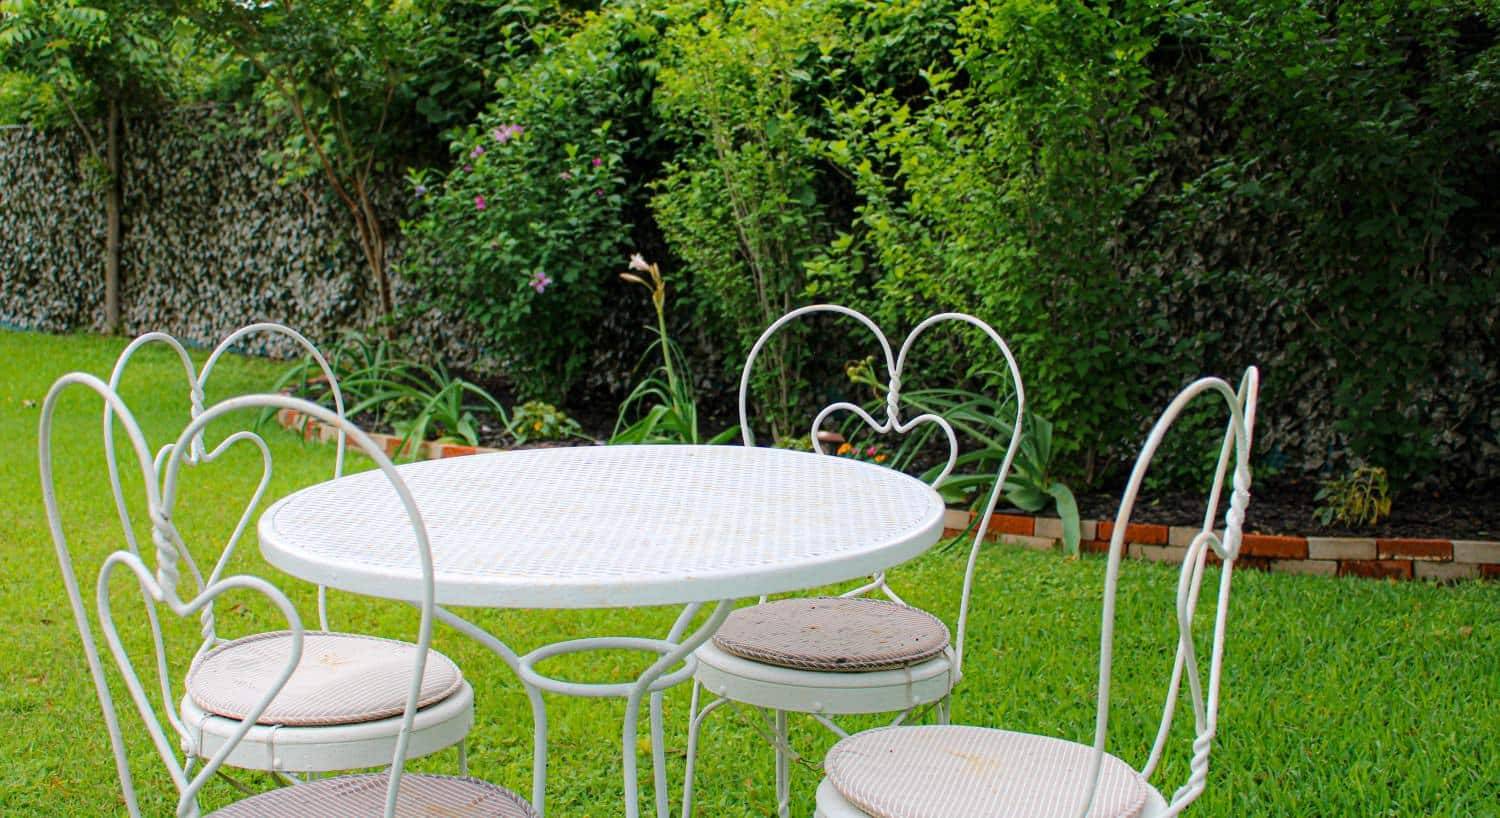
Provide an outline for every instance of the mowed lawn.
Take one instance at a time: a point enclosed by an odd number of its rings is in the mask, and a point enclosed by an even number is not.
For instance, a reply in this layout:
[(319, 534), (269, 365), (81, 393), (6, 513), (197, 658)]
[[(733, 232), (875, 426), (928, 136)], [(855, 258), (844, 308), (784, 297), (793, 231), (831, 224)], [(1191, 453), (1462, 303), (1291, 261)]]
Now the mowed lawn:
[[(1435, 585), (1242, 573), (1236, 574), (1220, 724), (1207, 791), (1190, 814), (1205, 816), (1500, 816), (1500, 584)], [(4, 620), (0, 697), (0, 816), (124, 815), (102, 722), (45, 525), (36, 466), (39, 405), (55, 377), (76, 368), (106, 377), (123, 340), (0, 332), (0, 620)], [(1092, 736), (1103, 562), (994, 545), (981, 555), (964, 679), (954, 702), (954, 720), (1089, 740)], [(1120, 595), (1111, 750), (1139, 766), (1156, 731), (1173, 645), (1174, 567), (1127, 562)], [(620, 815), (619, 702), (553, 698), (549, 816), (603, 818)], [(122, 546), (100, 452), (100, 400), (79, 390), (65, 399), (58, 420), (58, 473), (62, 503), (85, 586), (90, 588), (102, 554)], [(469, 746), (473, 774), (529, 793), (531, 725), (526, 699), (517, 681), (487, 652), (452, 631), (439, 629), (437, 646), (461, 664), (477, 692), (478, 721)], [(699, 816), (764, 816), (772, 813), (771, 755), (749, 724), (723, 712), (707, 725), (698, 784)], [(199, 555), (216, 554), (258, 479), (258, 459), (249, 449), (188, 473), (178, 523)], [(524, 650), (546, 642), (608, 632), (662, 635), (674, 610), (580, 612), (471, 612), (476, 620)], [(156, 348), (141, 356), (123, 388), (155, 447), (175, 437), (187, 415), (186, 393), (174, 357)], [(953, 620), (962, 568), (962, 548), (938, 549), (892, 575), (907, 599)], [(275, 469), (270, 498), (330, 475), (334, 451), (267, 428)], [(336, 627), (406, 638), (416, 631), (410, 609), (340, 594), (332, 605)], [(175, 796), (133, 712), (122, 710), (147, 815), (168, 815)], [(277, 364), (231, 357), (214, 376), (210, 399), (263, 389), (275, 378)], [(315, 621), (312, 589), (264, 565), (250, 532), (231, 569), (271, 578), (299, 602), (306, 622)], [(603, 678), (642, 666), (637, 656), (604, 654), (560, 661), (557, 672), (578, 678)], [(1191, 715), (1181, 712), (1168, 761), (1153, 781), (1169, 793), (1185, 780)], [(259, 604), (229, 605), (219, 611), (220, 634), (233, 636), (279, 625)], [(679, 793), (687, 694), (681, 688), (667, 702), (674, 803)], [(801, 765), (794, 769), (795, 814), (810, 815), (817, 773)], [(795, 721), (795, 741), (814, 755), (830, 742), (812, 723)], [(174, 625), (168, 635), (180, 662), (190, 656), (197, 622)], [(212, 782), (202, 803), (209, 810), (235, 798), (228, 784)], [(418, 769), (453, 771), (453, 752), (415, 762)], [(139, 605), (121, 603), (125, 622), (139, 624)], [(1199, 618), (1206, 631), (1213, 602), (1206, 598)], [(251, 786), (269, 786), (265, 779), (247, 773)]]

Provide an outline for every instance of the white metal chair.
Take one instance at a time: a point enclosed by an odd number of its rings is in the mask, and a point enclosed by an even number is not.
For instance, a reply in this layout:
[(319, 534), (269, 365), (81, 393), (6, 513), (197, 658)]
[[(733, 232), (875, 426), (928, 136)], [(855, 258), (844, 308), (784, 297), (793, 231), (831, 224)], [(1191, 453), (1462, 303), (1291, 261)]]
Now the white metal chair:
[[(1162, 818), (1179, 814), (1204, 791), (1217, 720), (1224, 642), (1232, 575), (1239, 550), (1251, 482), (1249, 459), (1258, 388), (1258, 371), (1251, 366), (1237, 391), (1220, 378), (1205, 378), (1190, 385), (1172, 401), (1153, 428), (1136, 463), (1122, 499), (1110, 545), (1104, 589), (1097, 714), (1093, 747), (1061, 739), (986, 728), (949, 725), (881, 728), (843, 739), (826, 755), (825, 778), (817, 790), (817, 818), (1069, 818)], [(1116, 593), (1126, 527), (1149, 463), (1172, 423), (1191, 401), (1205, 392), (1224, 399), (1230, 414), (1201, 530), (1186, 549), (1176, 594), (1177, 647), (1160, 726), (1145, 767), (1138, 771), (1106, 750)], [(1189, 779), (1168, 799), (1148, 782), (1163, 756), (1184, 675), (1187, 679), (1195, 725)], [(1194, 643), (1193, 622), (1209, 550), (1222, 560), (1206, 689)], [(1214, 531), (1226, 475), (1232, 466), (1232, 484), (1222, 537)]]
[[(319, 655), (341, 659), (304, 667), (277, 702), (263, 713), (228, 759), (229, 766), (283, 774), (314, 774), (384, 764), (401, 733), (399, 694), (405, 683), (402, 673), (415, 646), (407, 642), (334, 631), (329, 626), (326, 588), (317, 588), (319, 630), (307, 633), (308, 644)], [(204, 640), (180, 706), (180, 719), (192, 732), (191, 746), (206, 757), (216, 751), (240, 726), (247, 703), (243, 687), (225, 696), (225, 674), (240, 678), (256, 675), (268, 684), (279, 667), (287, 636), (276, 632), (226, 640), (217, 634), (211, 601), (202, 610)], [(194, 420), (205, 412), (205, 385), (219, 359), (244, 337), (262, 332), (290, 337), (315, 360), (331, 389), (336, 443), (334, 478), (342, 475), (347, 443), (343, 398), (333, 371), (320, 351), (303, 335), (280, 324), (258, 323), (231, 332), (214, 349), (198, 371), (183, 345), (170, 335), (153, 331), (134, 339), (119, 355), (108, 385), (116, 392), (132, 355), (150, 343), (172, 348), (183, 366)], [(460, 772), (466, 772), (465, 740), (473, 724), (473, 691), (454, 662), (433, 650), (417, 721), (422, 729), (407, 751), (414, 758), (457, 746)], [(211, 463), (239, 442), (256, 446), (263, 463), (260, 482), (206, 578), (191, 553), (182, 558), (201, 588), (222, 576), (265, 493), (272, 475), (272, 461), (267, 443), (252, 430), (237, 430), (211, 449), (204, 443), (203, 424), (195, 434), (157, 450), (154, 464), (159, 470), (170, 456), (191, 467)], [(141, 554), (125, 502), (114, 441), (115, 413), (108, 401), (103, 411), (105, 451), (115, 501), (129, 551)], [(342, 695), (350, 683), (383, 680), (387, 692), (383, 699)]]
[[(40, 420), (39, 455), (44, 501), (58, 560), (102, 710), (129, 815), (141, 815), (120, 723), (65, 535), (56, 494), (51, 453), (53, 417), (59, 397), (75, 384), (93, 390), (106, 401), (125, 432), (143, 481), (158, 563), (154, 573), (132, 549), (118, 550), (106, 557), (97, 579), (95, 600), (98, 623), (135, 707), (178, 792), (175, 814), (181, 818), (199, 815), (198, 794), (210, 778), (235, 757), (242, 742), (307, 669), (309, 663), (327, 663), (332, 657), (313, 649), (294, 607), (283, 593), (260, 577), (210, 575), (187, 600), (180, 595), (180, 564), (188, 561), (188, 550), (173, 521), (181, 468), (194, 441), (208, 423), (229, 413), (256, 408), (293, 408), (339, 428), (377, 463), (409, 518), (423, 577), (418, 637), (395, 676), (402, 678), (397, 738), (379, 764), (390, 764), (385, 773), (327, 778), (252, 796), (213, 814), (227, 818), (256, 816), (401, 815), (457, 814), (528, 818), (535, 815), (524, 800), (504, 789), (476, 779), (403, 773), (409, 750), (424, 740), (420, 706), (424, 696), (435, 606), (432, 559), (425, 525), (410, 492), (382, 450), (344, 418), (311, 403), (282, 395), (245, 396), (228, 400), (200, 412), (161, 459), (154, 460), (129, 409), (113, 390), (91, 374), (73, 373), (59, 378), (47, 395)], [(244, 702), (244, 714), (210, 751), (198, 745), (197, 732), (174, 713), (173, 668), (159, 619), (160, 607), (177, 617), (211, 621), (213, 603), (223, 594), (240, 591), (263, 595), (286, 620), (287, 628), (269, 655), (275, 668), (269, 678), (233, 679)], [(157, 685), (153, 692), (143, 683), (114, 623), (111, 582), (120, 572), (132, 573), (146, 601)], [(199, 648), (189, 675), (213, 659), (213, 651)], [(361, 699), (367, 691), (355, 683), (342, 692), (347, 699)]]
[[(964, 576), (955, 639), (938, 617), (907, 605), (889, 586), (883, 574), (838, 598), (798, 598), (778, 600), (734, 611), (712, 640), (699, 648), (690, 709), (683, 814), (691, 815), (698, 737), (705, 717), (729, 702), (771, 711), (768, 736), (776, 752), (776, 793), (778, 815), (789, 815), (791, 747), (788, 742), (788, 712), (806, 713), (841, 737), (849, 735), (832, 718), (838, 715), (896, 713), (894, 724), (899, 724), (920, 708), (934, 707), (939, 721), (947, 722), (947, 699), (960, 679), (969, 602), (977, 556), (1021, 441), (1025, 397), (1019, 369), (1004, 339), (986, 323), (966, 314), (944, 313), (927, 318), (909, 333), (896, 355), (883, 331), (864, 314), (838, 305), (815, 305), (792, 311), (767, 327), (751, 350), (741, 375), (739, 408), (745, 446), (754, 446), (748, 406), (752, 368), (761, 349), (781, 327), (804, 316), (827, 313), (854, 319), (872, 332), (882, 348), (887, 384), (884, 420), (877, 420), (856, 403), (838, 402), (821, 409), (811, 425), (812, 446), (822, 453), (821, 425), (836, 413), (851, 412), (877, 433), (906, 434), (922, 424), (934, 423), (944, 431), (950, 448), (947, 462), (933, 484), (940, 486), (951, 474), (959, 458), (958, 436), (949, 421), (935, 414), (901, 417), (902, 374), (915, 343), (930, 327), (954, 321), (980, 329), (1002, 352), (1013, 388), (1016, 413), (1011, 438), (972, 541)], [(700, 686), (716, 697), (699, 708)]]

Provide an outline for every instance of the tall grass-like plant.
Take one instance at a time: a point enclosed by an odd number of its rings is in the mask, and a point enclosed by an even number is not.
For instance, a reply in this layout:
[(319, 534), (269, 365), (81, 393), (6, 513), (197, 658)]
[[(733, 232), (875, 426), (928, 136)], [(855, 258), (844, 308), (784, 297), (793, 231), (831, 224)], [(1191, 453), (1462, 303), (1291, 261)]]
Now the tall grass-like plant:
[(661, 364), (636, 386), (622, 403), (611, 443), (725, 443), (738, 433), (738, 426), (733, 426), (706, 440), (700, 435), (696, 399), (686, 358), (668, 334), (665, 316), (666, 286), (658, 264), (648, 262), (639, 254), (634, 254), (629, 263), (630, 271), (620, 274), (623, 280), (649, 289), (656, 314), (656, 339), (647, 349), (643, 361), (656, 352), (661, 355)]
[[(991, 489), (1013, 433), (1014, 406), (1009, 399), (1001, 400), (970, 390), (955, 387), (917, 389), (900, 392), (901, 401), (919, 414), (930, 413), (946, 419), (955, 432), (973, 442), (974, 446), (958, 454), (954, 472), (938, 489), (947, 503), (982, 503)], [(1076, 499), (1070, 488), (1053, 474), (1053, 424), (1027, 410), (1019, 449), (1003, 489), (1005, 499), (1023, 511), (1035, 513), (1051, 508), (1062, 521), (1064, 550), (1070, 555), (1079, 552), (1080, 520)], [(936, 443), (947, 445), (939, 436), (941, 427), (927, 422), (903, 437), (885, 462), (899, 470), (924, 467)], [(854, 384), (870, 388), (877, 396), (865, 406), (871, 413), (882, 411), (889, 386), (875, 375), (872, 358), (850, 364), (845, 371)], [(840, 432), (850, 440), (863, 427), (860, 418), (850, 417)], [(919, 476), (928, 483), (936, 479), (946, 464), (946, 460), (926, 467)], [(999, 372), (981, 371), (976, 375), (987, 380), (1003, 380)]]
[[(478, 446), (486, 419), (510, 435), (514, 431), (508, 414), (500, 402), (483, 387), (451, 374), (442, 363), (426, 364), (395, 353), (389, 341), (351, 332), (343, 336), (328, 358), (344, 396), (350, 418), (368, 414), (378, 423), (386, 424), (403, 437), (402, 451), (413, 457), (423, 441), (429, 438)], [(309, 358), (305, 358), (287, 369), (278, 382), (277, 389), (289, 389), (296, 395), (330, 404), (332, 393)]]

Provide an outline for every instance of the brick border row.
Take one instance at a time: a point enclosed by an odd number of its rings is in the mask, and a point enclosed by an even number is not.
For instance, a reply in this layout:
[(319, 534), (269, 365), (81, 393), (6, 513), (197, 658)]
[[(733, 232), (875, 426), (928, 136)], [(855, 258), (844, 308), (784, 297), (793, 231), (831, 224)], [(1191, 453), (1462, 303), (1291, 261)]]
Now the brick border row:
[[(330, 442), (336, 439), (338, 433), (335, 428), (308, 417), (293, 409), (283, 408), (276, 413), (277, 423), (285, 429), (299, 432), (307, 442)], [(482, 453), (503, 451), (492, 447), (472, 446), (435, 441), (423, 441), (416, 444), (418, 459), (438, 459)], [(401, 436), (375, 432), (365, 432), (390, 457), (406, 456), (410, 450)]]
[[(1282, 573), (1400, 579), (1423, 579), (1446, 582), (1477, 578), (1500, 580), (1500, 541), (1411, 538), (1324, 537), (1258, 533), (1243, 534), (1240, 565)], [(1139, 559), (1180, 564), (1185, 557), (1187, 547), (1200, 530), (1196, 527), (1131, 522), (1125, 532), (1128, 556)], [(1059, 546), (1063, 526), (1059, 518), (1018, 514), (994, 514), (986, 538), (1013, 542), (1034, 549), (1049, 550)], [(1080, 526), (1082, 552), (1107, 553), (1114, 526), (1113, 521), (1083, 520)], [(964, 530), (976, 516), (967, 511), (950, 509), (944, 525), (950, 534)]]
[[(1243, 538), (1240, 565), (1274, 572), (1326, 576), (1352, 576), (1406, 580), (1422, 579), (1446, 582), (1477, 578), (1500, 580), (1500, 541), (1398, 538), (1315, 537), (1247, 532)], [(1131, 522), (1125, 532), (1130, 558), (1181, 564), (1191, 539), (1200, 531), (1195, 527)], [(1060, 518), (1037, 515), (998, 513), (992, 516), (986, 539), (1009, 542), (1039, 551), (1060, 548), (1063, 527)], [(337, 437), (334, 429), (290, 409), (282, 409), (276, 415), (279, 425), (300, 432), (305, 440), (327, 442)], [(1090, 519), (1081, 521), (1081, 551), (1107, 553), (1114, 523)], [(437, 459), (504, 450), (431, 441), (417, 443), (420, 459)], [(966, 529), (977, 515), (962, 509), (949, 509), (945, 521), (945, 535), (956, 535)], [(406, 455), (401, 436), (371, 432), (369, 436), (391, 456)]]

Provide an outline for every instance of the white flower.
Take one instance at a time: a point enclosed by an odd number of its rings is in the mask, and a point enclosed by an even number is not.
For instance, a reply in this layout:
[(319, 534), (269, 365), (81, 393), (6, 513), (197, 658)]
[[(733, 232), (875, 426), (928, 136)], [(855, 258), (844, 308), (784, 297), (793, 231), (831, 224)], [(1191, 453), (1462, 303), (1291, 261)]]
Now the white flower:
[(650, 272), (650, 266), (641, 254), (637, 253), (631, 256), (629, 264), (630, 269), (642, 272)]

